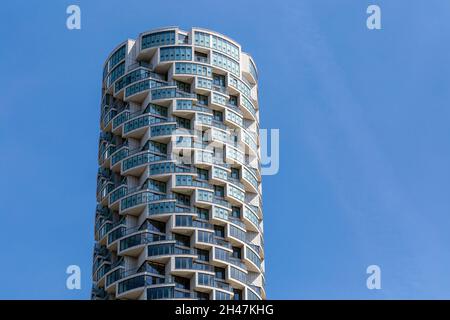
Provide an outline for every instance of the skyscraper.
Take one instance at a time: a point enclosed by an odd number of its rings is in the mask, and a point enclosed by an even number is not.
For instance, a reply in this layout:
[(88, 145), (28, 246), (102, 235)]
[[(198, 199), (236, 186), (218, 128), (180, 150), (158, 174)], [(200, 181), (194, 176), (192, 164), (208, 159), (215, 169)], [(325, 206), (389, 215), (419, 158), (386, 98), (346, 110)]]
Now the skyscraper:
[(97, 186), (97, 205), (95, 219), (95, 244), (93, 260), (93, 299), (240, 299), (246, 300), (265, 299), (264, 251), (262, 213), (257, 72), (253, 59), (232, 39), (213, 31), (197, 28), (185, 32), (175, 26), (141, 33), (136, 40), (129, 39), (116, 47), (105, 61), (103, 72)]

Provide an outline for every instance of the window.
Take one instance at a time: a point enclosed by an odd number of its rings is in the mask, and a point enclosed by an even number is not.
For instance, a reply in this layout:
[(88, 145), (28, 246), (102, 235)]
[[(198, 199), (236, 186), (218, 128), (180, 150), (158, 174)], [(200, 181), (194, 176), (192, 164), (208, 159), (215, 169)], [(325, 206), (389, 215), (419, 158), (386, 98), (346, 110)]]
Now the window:
[(225, 231), (223, 226), (219, 226), (215, 225), (214, 228), (214, 232), (216, 237), (224, 238), (225, 236)]
[(164, 182), (159, 181), (151, 179), (149, 179), (144, 183), (143, 187), (144, 189), (148, 189), (154, 191), (160, 192), (162, 193), (166, 193), (166, 183)]
[(192, 269), (192, 262), (193, 264), (192, 258), (187, 258), (177, 257), (175, 260), (175, 268), (178, 269)]
[(187, 35), (179, 34), (178, 35), (178, 43), (181, 44), (187, 44), (188, 42), (188, 37)]
[(190, 206), (190, 197), (191, 196), (178, 193), (174, 193), (174, 196), (175, 194), (177, 204), (185, 205), (186, 206)]
[(232, 209), (231, 216), (235, 218), (240, 219), (241, 217), (241, 209), (240, 207), (232, 206)]
[(218, 279), (225, 280), (225, 270), (224, 268), (216, 267), (214, 268), (215, 274), (215, 278)]
[(147, 221), (143, 223), (142, 227), (140, 228), (141, 230), (148, 229), (149, 231), (153, 231), (161, 233), (165, 233), (166, 224), (163, 222), (159, 221), (147, 220)]
[(240, 179), (239, 169), (235, 168), (231, 168), (231, 177), (238, 180)]
[(185, 129), (190, 129), (191, 126), (190, 119), (180, 118), (182, 117), (176, 117), (176, 121), (178, 126)]
[(164, 276), (165, 274), (165, 265), (163, 264), (151, 262), (147, 262), (140, 268), (144, 270), (140, 270), (146, 272)]
[(198, 32), (196, 31), (194, 35), (194, 41), (196, 45), (207, 47), (210, 47), (210, 35), (206, 33), (202, 32)]
[(209, 171), (207, 170), (198, 168), (197, 170), (198, 176), (197, 178), (200, 180), (208, 180), (209, 178)]
[(214, 193), (216, 197), (218, 197), (223, 198), (224, 196), (224, 188), (223, 186), (219, 186), (215, 185), (214, 188)]
[(225, 81), (225, 76), (217, 74), (213, 74), (213, 84), (217, 86), (224, 87), (226, 86)]
[(208, 58), (207, 54), (195, 51), (195, 61), (203, 63), (207, 63), (208, 61), (207, 56)]
[(240, 76), (240, 70), (239, 65), (235, 60), (231, 59), (226, 56), (222, 54), (217, 53), (213, 51), (212, 56), (212, 64), (216, 66), (220, 67), (238, 76)]
[(208, 96), (197, 94), (198, 105), (199, 104), (204, 105), (208, 105)]
[(241, 248), (237, 247), (232, 247), (233, 252), (232, 253), (232, 257), (237, 259), (241, 259)]
[(190, 279), (187, 279), (182, 277), (174, 276), (175, 287), (180, 289), (189, 290), (190, 290)]
[(191, 91), (191, 85), (188, 83), (187, 83), (180, 81), (176, 81), (177, 88), (182, 91), (185, 92), (190, 93)]
[(214, 120), (219, 122), (223, 122), (223, 113), (221, 111), (213, 110), (213, 118)]
[(230, 105), (237, 106), (237, 100), (238, 102), (237, 96), (233, 96), (231, 94), (228, 102)]
[(192, 49), (189, 47), (166, 47), (160, 49), (160, 61), (181, 60), (192, 60)]
[(175, 44), (175, 31), (166, 31), (162, 32), (158, 32), (150, 34), (144, 35), (142, 38), (142, 43), (141, 48), (144, 49), (152, 47), (171, 44)]
[(242, 294), (242, 290), (237, 289), (233, 289), (234, 297), (233, 295), (233, 300), (241, 300), (243, 299)]
[(176, 240), (176, 244), (187, 247), (190, 247), (190, 237), (188, 236), (178, 234), (174, 234), (175, 240)]
[(199, 219), (205, 220), (209, 220), (209, 211), (208, 209), (200, 208), (196, 207), (196, 211)]
[(200, 261), (207, 262), (209, 262), (209, 251), (207, 250), (198, 249), (197, 248), (196, 253), (198, 256), (198, 258), (196, 258)]
[(195, 295), (198, 299), (199, 300), (209, 300), (209, 298), (210, 300), (209, 293), (202, 292), (196, 291), (194, 291)]

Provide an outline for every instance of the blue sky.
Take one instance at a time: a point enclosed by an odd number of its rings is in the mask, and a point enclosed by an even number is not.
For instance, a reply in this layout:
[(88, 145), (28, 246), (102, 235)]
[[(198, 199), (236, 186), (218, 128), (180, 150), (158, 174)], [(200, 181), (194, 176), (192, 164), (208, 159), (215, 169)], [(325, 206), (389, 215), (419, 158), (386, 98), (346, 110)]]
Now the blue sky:
[[(0, 184), (1, 241), (0, 298), (55, 299), (88, 299), (90, 294), (99, 120), (100, 86), (103, 60), (118, 43), (143, 31), (163, 26), (176, 25), (186, 29), (196, 26), (212, 29), (234, 38), (255, 58), (260, 74), (261, 128), (280, 128), (281, 142), (281, 161), (279, 174), (263, 178), (267, 290), (269, 299), (333, 299), (450, 298), (450, 168), (450, 89), (450, 23), (450, 2), (441, 0), (417, 1), (297, 0), (293, 1), (228, 1), (211, 7), (209, 1), (182, 2), (176, 1), (114, 1), (9, 1), (2, 4), (0, 65), (1, 69), (0, 138), (2, 177)], [(65, 268), (75, 263), (82, 268), (82, 291), (70, 291), (65, 288)], [(366, 27), (366, 7), (377, 3), (382, 9), (382, 31), (369, 31)], [(382, 271), (382, 290), (376, 291), (366, 289), (366, 266), (378, 264)], [(78, 4), (82, 12), (82, 30), (66, 30), (66, 6)]]

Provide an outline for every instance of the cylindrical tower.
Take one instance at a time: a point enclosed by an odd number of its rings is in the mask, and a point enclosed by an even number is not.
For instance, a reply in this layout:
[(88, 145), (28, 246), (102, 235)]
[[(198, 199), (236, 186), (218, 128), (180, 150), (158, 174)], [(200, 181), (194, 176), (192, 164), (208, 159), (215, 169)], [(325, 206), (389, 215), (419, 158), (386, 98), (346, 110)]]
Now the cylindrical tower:
[(95, 219), (95, 244), (93, 260), (93, 299), (225, 299), (247, 300), (266, 299), (265, 286), (259, 134), (259, 109), (257, 95), (257, 70), (251, 57), (242, 51), (240, 45), (228, 37), (206, 29), (194, 28), (190, 31), (183, 31), (175, 26), (141, 33), (137, 40), (127, 40), (114, 49), (104, 64), (103, 73), (97, 184), (97, 205)]

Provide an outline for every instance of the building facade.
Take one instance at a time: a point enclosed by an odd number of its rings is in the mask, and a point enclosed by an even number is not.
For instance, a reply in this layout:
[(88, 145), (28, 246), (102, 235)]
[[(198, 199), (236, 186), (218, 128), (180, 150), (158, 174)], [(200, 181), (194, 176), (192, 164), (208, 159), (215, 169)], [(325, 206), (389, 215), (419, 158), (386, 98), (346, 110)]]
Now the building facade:
[(261, 188), (257, 70), (251, 57), (242, 51), (241, 46), (230, 38), (209, 30), (197, 28), (185, 32), (174, 26), (142, 33), (136, 40), (129, 39), (115, 48), (105, 62), (103, 72), (97, 184), (97, 205), (95, 219), (95, 243), (93, 261), (93, 280), (92, 299), (224, 299), (249, 300), (265, 299), (264, 251)]

